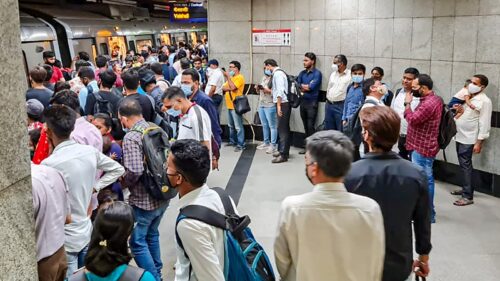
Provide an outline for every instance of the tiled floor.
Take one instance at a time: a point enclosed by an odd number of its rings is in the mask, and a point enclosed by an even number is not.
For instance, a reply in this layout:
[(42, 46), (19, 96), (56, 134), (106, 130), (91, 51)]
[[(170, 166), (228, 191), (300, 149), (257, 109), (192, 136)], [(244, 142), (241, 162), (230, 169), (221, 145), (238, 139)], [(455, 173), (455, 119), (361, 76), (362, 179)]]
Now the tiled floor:
[[(433, 225), (432, 232), (433, 249), (430, 260), (431, 274), (427, 280), (434, 281), (467, 281), (471, 280), (484, 281), (500, 281), (500, 199), (477, 192), (474, 205), (465, 207), (455, 207), (452, 203), (455, 198), (448, 192), (457, 187), (444, 183), (437, 183), (436, 188), (435, 202), (437, 211), (437, 223)], [(298, 149), (292, 148), (290, 162), (276, 165), (270, 163), (271, 157), (263, 151), (256, 151), (241, 197), (238, 207), (240, 214), (248, 214), (252, 220), (251, 227), (258, 241), (262, 243), (269, 255), (273, 258), (273, 243), (280, 203), (286, 196), (308, 192), (312, 187), (305, 176), (303, 156), (298, 154)], [(161, 225), (161, 240), (165, 280), (174, 280), (173, 268), (175, 261), (175, 243), (173, 226), (177, 215), (177, 200), (173, 200)], [(208, 182), (210, 186), (220, 186), (225, 187), (232, 173), (240, 154), (234, 152), (229, 148), (223, 148), (221, 155), (220, 171), (211, 173)]]

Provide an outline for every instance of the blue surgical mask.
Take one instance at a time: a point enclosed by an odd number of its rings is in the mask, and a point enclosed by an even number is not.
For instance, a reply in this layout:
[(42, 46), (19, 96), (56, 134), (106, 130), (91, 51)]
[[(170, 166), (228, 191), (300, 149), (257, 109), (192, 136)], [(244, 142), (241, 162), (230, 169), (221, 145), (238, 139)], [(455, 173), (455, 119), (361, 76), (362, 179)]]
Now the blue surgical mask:
[(123, 132), (126, 134), (130, 131), (128, 128), (127, 128), (122, 124), (121, 124)]
[(177, 117), (181, 114), (182, 114), (181, 110), (176, 110), (172, 108), (171, 108), (167, 110), (167, 114), (173, 117)]
[(192, 90), (192, 85), (190, 85), (182, 84), (181, 87), (182, 90), (186, 96), (187, 97), (191, 96), (193, 91)]
[(361, 75), (353, 75), (352, 77), (352, 81), (355, 83), (361, 83), (363, 80), (363, 76)]
[(270, 70), (266, 69), (265, 68), (264, 73), (265, 75), (270, 76), (272, 75), (272, 72)]
[(229, 70), (229, 74), (232, 78), (235, 74), (235, 73), (232, 69), (230, 72)]

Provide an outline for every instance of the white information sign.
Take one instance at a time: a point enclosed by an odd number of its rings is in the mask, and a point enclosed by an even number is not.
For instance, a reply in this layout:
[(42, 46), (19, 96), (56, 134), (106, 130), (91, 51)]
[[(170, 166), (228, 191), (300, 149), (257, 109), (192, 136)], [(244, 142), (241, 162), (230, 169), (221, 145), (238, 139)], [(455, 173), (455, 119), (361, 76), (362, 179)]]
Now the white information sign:
[(253, 46), (291, 46), (291, 29), (279, 29), (275, 30), (263, 29), (252, 29), (252, 38)]

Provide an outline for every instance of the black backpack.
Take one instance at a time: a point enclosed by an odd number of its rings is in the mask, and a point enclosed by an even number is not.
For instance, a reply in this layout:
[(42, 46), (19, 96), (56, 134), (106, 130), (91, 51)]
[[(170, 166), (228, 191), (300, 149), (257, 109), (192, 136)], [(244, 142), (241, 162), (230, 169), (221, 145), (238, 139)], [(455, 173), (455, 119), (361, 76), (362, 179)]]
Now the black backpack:
[[(294, 108), (295, 108), (299, 107), (302, 101), (302, 94), (300, 88), (300, 87), (296, 81), (297, 77), (296, 77), (292, 75), (288, 75), (285, 71), (281, 69), (277, 69), (276, 71), (281, 71), (286, 75), (288, 84), (287, 94), (287, 98), (290, 105)], [(272, 76), (269, 83), (269, 88), (272, 89)]]
[(159, 127), (152, 123), (150, 123), (150, 127), (146, 128), (143, 130), (134, 130), (142, 134), (142, 140), (144, 159), (144, 171), (141, 179), (147, 192), (154, 198), (160, 200), (169, 200), (177, 195), (177, 190), (171, 187), (171, 186), (166, 173), (166, 165), (168, 150), (170, 146), (167, 134)]
[(93, 93), (95, 92), (90, 93), (90, 89), (88, 94), (92, 94), (94, 96), (95, 100), (93, 111), (94, 115), (98, 113), (103, 113), (107, 114), (111, 117), (113, 117), (113, 109), (111, 103), (107, 100), (103, 99), (99, 93)]
[(440, 97), (443, 104), (442, 107), (442, 113), (440, 122), (439, 127), (438, 144), (440, 149), (444, 149), (448, 146), (452, 139), (457, 133), (456, 125), (453, 112), (448, 107), (444, 102), (442, 98)]
[(368, 99), (364, 101), (364, 102), (358, 109), (351, 117), (351, 118), (347, 120), (347, 124), (343, 127), (343, 132), (346, 136), (350, 138), (353, 143), (353, 144), (357, 146), (361, 144), (362, 140), (362, 133), (361, 135), (362, 129), (361, 122), (359, 118), (359, 114), (364, 104), (372, 104), (376, 106), (380, 105), (379, 104), (372, 100)]

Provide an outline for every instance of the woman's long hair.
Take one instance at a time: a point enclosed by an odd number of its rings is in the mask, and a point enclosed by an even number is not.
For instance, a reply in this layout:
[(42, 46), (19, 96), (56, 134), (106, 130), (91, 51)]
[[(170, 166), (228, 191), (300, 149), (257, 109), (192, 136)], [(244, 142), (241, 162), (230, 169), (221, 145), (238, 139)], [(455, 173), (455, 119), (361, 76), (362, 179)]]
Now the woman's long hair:
[(129, 263), (132, 257), (128, 249), (128, 239), (133, 229), (134, 219), (132, 207), (122, 202), (114, 202), (100, 210), (96, 217), (87, 256), (85, 262), (86, 269), (95, 274), (101, 277), (106, 277), (120, 265)]

